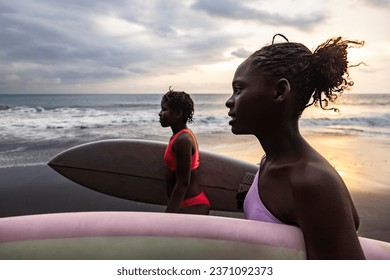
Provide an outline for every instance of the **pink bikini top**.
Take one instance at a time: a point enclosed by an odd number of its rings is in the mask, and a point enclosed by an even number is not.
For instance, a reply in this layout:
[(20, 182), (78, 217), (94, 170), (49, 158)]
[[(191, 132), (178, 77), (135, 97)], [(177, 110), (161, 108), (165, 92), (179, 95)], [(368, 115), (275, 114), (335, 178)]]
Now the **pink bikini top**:
[(274, 216), (265, 206), (261, 200), (258, 190), (258, 183), (259, 171), (258, 171), (252, 184), (245, 198), (243, 207), (244, 209), (244, 214), (246, 219), (259, 221), (275, 223), (280, 224), (285, 224)]
[[(195, 143), (196, 143), (196, 141), (195, 137), (192, 132), (188, 129), (183, 129), (171, 137), (164, 154), (164, 159), (166, 163), (168, 169), (172, 170), (176, 170), (176, 159), (175, 155), (173, 151), (173, 144), (179, 135), (185, 132), (191, 135)], [(192, 163), (191, 170), (193, 170), (199, 167), (199, 153), (198, 148), (196, 145), (195, 152), (192, 156)]]

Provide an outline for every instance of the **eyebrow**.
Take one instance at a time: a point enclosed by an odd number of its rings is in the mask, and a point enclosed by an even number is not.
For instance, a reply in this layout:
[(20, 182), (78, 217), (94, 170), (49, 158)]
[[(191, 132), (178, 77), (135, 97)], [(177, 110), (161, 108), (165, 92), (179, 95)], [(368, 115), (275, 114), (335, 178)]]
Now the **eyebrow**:
[(239, 79), (236, 79), (232, 81), (232, 85), (233, 87), (237, 85), (245, 85), (246, 84), (243, 80)]

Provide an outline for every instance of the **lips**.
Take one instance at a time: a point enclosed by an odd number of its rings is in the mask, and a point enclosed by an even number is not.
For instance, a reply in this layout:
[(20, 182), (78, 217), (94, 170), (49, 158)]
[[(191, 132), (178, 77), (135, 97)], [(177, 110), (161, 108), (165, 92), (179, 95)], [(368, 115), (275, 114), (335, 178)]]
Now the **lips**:
[(231, 125), (235, 122), (236, 118), (236, 115), (232, 113), (229, 113), (228, 116), (232, 119), (229, 121), (229, 125)]

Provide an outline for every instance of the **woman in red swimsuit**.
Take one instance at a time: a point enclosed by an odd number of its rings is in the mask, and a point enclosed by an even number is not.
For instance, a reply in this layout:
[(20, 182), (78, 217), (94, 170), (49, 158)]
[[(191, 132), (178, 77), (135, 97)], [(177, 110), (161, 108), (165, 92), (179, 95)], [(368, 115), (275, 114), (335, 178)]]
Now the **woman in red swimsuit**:
[(164, 157), (167, 167), (167, 191), (169, 199), (166, 212), (209, 215), (210, 204), (205, 194), (200, 187), (198, 183), (199, 151), (196, 139), (192, 131), (188, 129), (187, 124), (193, 121), (194, 106), (191, 97), (185, 92), (174, 91), (170, 89), (162, 98), (161, 105), (161, 110), (159, 114), (160, 122), (162, 127), (171, 127), (173, 134), (167, 146)]

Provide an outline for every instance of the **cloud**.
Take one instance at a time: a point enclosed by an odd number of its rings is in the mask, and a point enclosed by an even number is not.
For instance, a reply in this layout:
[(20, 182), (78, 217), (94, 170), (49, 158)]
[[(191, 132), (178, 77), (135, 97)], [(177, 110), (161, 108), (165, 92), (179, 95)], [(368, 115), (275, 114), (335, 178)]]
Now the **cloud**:
[(202, 61), (212, 62), (221, 59), (225, 48), (231, 43), (231, 35), (221, 33), (217, 25), (206, 17), (195, 13), (189, 7), (188, 1), (129, 1), (117, 0), (100, 2), (96, 1), (60, 1), (38, 0), (33, 2), (20, 0), (1, 4), (0, 21), (0, 60), (0, 92), (13, 87), (10, 83), (18, 80), (27, 84), (37, 84), (46, 80), (45, 85), (51, 81), (56, 81), (53, 86), (69, 83), (81, 83), (85, 80), (100, 82), (119, 78), (134, 77), (144, 74), (154, 76), (164, 72), (183, 71)]
[[(229, 85), (228, 80), (237, 65), (256, 49), (270, 42), (274, 33), (284, 33), (289, 39), (317, 45), (336, 33), (346, 34), (351, 37), (363, 38), (370, 37), (372, 42), (380, 42), (383, 48), (387, 49), (388, 34), (376, 26), (387, 26), (388, 20), (385, 7), (389, 7), (389, 0), (355, 0), (338, 2), (334, 0), (321, 1), (303, 0), (275, 0), (271, 1), (257, 0), (215, 0), (211, 1), (199, 0), (115, 0), (107, 1), (85, 0), (20, 0), (16, 1), (0, 1), (0, 93), (24, 92), (125, 92), (129, 90), (135, 92), (155, 92), (161, 87), (165, 88), (173, 82), (190, 91), (189, 86), (198, 91), (209, 92), (210, 88), (219, 92), (227, 90), (220, 85)], [(370, 16), (366, 14), (366, 6), (374, 13)], [(385, 59), (378, 55), (378, 61), (383, 64)]]
[(389, 10), (390, 6), (390, 0), (364, 0), (364, 2), (365, 4), (380, 8), (388, 8)]
[(253, 51), (249, 51), (243, 48), (240, 48), (236, 50), (231, 53), (232, 55), (236, 57), (245, 59), (253, 53)]
[[(305, 13), (304, 11), (294, 15), (291, 11), (282, 6), (280, 6), (279, 12), (271, 12), (267, 9), (255, 8), (248, 5), (252, 1), (244, 0), (240, 1), (230, 0), (216, 0), (212, 1), (204, 0), (198, 0), (193, 4), (193, 8), (200, 10), (212, 16), (216, 16), (224, 18), (249, 21), (255, 21), (261, 23), (270, 24), (278, 26), (294, 26), (303, 29), (308, 29), (323, 22), (326, 16), (319, 12), (315, 13), (309, 12)], [(261, 6), (258, 1), (259, 6)]]

